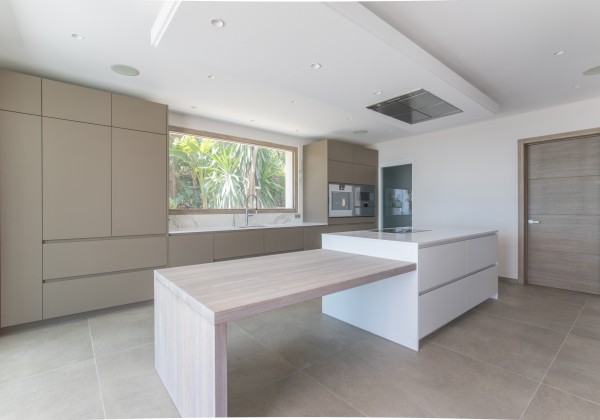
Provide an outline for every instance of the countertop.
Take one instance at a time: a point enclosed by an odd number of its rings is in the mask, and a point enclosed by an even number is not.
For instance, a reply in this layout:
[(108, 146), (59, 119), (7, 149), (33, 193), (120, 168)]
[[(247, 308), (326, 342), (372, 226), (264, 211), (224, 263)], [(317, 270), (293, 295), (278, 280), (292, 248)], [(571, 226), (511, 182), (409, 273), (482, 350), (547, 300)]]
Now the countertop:
[(423, 232), (409, 233), (398, 233), (376, 232), (368, 230), (364, 231), (360, 231), (333, 233), (328, 233), (327, 235), (391, 241), (410, 243), (416, 244), (419, 248), (423, 248), (463, 240), (497, 234), (498, 230), (490, 230), (466, 228), (447, 228), (425, 227), (412, 227), (415, 229), (424, 230)]
[(279, 224), (261, 224), (238, 227), (230, 226), (195, 227), (175, 228), (169, 229), (169, 235), (189, 234), (198, 233), (222, 232), (239, 231), (263, 229), (288, 228), (308, 227), (319, 226), (327, 226), (327, 223), (318, 223), (305, 222), (301, 223)]

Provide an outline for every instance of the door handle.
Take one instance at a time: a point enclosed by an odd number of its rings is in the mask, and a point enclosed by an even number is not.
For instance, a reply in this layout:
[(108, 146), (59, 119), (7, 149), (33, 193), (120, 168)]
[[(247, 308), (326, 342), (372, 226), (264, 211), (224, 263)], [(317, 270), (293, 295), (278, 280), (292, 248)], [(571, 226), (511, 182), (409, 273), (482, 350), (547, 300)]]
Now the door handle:
[(528, 222), (528, 224), (538, 224), (541, 222), (538, 220), (529, 219)]

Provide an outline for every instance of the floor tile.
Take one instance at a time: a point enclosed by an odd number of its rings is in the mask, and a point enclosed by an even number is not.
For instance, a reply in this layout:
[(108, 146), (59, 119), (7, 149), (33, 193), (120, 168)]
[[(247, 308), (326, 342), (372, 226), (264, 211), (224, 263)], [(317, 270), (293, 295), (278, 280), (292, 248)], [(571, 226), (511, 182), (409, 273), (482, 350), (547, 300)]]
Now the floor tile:
[(561, 333), (537, 327), (479, 312), (472, 311), (428, 337), (427, 341), (446, 347), (476, 359), (484, 361), (538, 381), (542, 379), (553, 360), (566, 336), (566, 333)]
[(524, 415), (522, 420), (562, 420), (566, 419), (573, 420), (592, 420), (600, 418), (600, 405), (593, 403), (563, 392), (547, 386), (542, 385), (539, 389)]
[(303, 369), (319, 361), (324, 360), (341, 351), (345, 350), (348, 346), (373, 335), (336, 319), (320, 313), (320, 306), (313, 306), (310, 311), (308, 304), (292, 305), (289, 311), (285, 309), (270, 312), (236, 322), (238, 326), (264, 346), (273, 351), (298, 368)]
[(229, 399), (228, 410), (228, 415), (234, 417), (282, 417), (286, 416), (301, 417), (359, 417), (364, 415), (355, 409), (302, 372), (298, 372), (271, 385), (237, 397)]
[(567, 290), (550, 287), (528, 284), (522, 285), (499, 282), (499, 295), (508, 295), (539, 298), (566, 303), (581, 305), (583, 305), (587, 299), (588, 294)]
[(236, 326), (228, 325), (228, 394), (230, 398), (235, 396), (273, 383), (284, 378), (297, 371), (296, 368), (274, 352), (269, 350), (257, 342)]
[[(570, 330), (584, 305), (583, 294), (578, 294), (580, 299), (570, 298), (570, 293), (576, 292), (563, 293), (566, 292), (555, 288), (550, 292), (539, 286), (503, 285), (499, 291), (499, 300), (489, 299), (474, 309), (478, 311), (498, 316), (565, 333)], [(522, 293), (518, 293), (518, 289), (514, 288), (521, 288)]]
[(107, 418), (141, 418), (180, 417), (168, 393), (154, 368), (154, 344), (146, 345), (103, 356), (97, 358), (98, 371), (103, 399)]
[(536, 389), (537, 383), (507, 371), (425, 342), (418, 353), (382, 339), (363, 341), (347, 351), (324, 363), (312, 366), (306, 372), (346, 401), (351, 401), (353, 406), (370, 417), (430, 417), (485, 418), (514, 418), (520, 416)]
[(571, 332), (572, 334), (587, 338), (600, 340), (600, 297), (594, 296), (590, 296), (580, 316), (576, 322)]
[(600, 341), (584, 338), (574, 335), (569, 335), (543, 382), (556, 388), (600, 404)]
[(86, 360), (93, 359), (93, 354), (88, 324), (87, 320), (77, 321), (57, 324), (8, 334), (0, 337), (0, 383), (6, 382), (36, 374)]
[(124, 350), (130, 348), (154, 342), (154, 318), (153, 305), (145, 305), (145, 306), (119, 311), (91, 318), (89, 320), (95, 355), (99, 356)]
[(93, 360), (87, 360), (29, 377), (0, 385), (0, 418), (5, 419), (81, 419), (104, 418), (95, 364)]

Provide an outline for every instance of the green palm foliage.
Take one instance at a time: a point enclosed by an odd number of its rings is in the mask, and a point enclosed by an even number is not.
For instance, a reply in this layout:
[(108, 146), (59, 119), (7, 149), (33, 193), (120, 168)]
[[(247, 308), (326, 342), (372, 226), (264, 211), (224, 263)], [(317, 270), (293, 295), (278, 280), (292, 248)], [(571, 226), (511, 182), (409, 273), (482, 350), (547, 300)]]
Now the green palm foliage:
[(169, 185), (169, 193), (170, 209), (238, 209), (246, 207), (246, 197), (252, 194), (257, 195), (259, 208), (272, 208), (285, 207), (285, 151), (255, 145), (230, 142), (178, 133), (170, 133)]

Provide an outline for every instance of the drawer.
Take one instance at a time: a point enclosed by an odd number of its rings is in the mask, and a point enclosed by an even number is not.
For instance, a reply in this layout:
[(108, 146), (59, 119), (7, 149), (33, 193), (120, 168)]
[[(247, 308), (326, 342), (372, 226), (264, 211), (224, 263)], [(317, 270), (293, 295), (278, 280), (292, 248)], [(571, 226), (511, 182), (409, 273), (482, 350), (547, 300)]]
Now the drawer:
[(466, 279), (462, 279), (448, 285), (419, 296), (419, 339), (423, 338), (462, 314), (467, 310), (466, 303)]
[(484, 237), (466, 240), (467, 273), (473, 272), (497, 263), (497, 234)]
[(297, 228), (265, 229), (264, 233), (265, 253), (270, 253), (294, 251), (304, 250), (304, 237), (303, 228), (299, 227)]
[(214, 259), (219, 260), (264, 254), (264, 237), (263, 230), (249, 230), (247, 231), (242, 231), (218, 233), (214, 233)]
[(43, 318), (45, 319), (78, 313), (131, 303), (153, 299), (153, 270), (148, 270), (140, 271), (51, 282), (43, 284)]
[(213, 239), (214, 235), (211, 233), (203, 233), (201, 234), (186, 234), (169, 236), (169, 267), (173, 267), (213, 262)]
[(419, 283), (419, 292), (425, 291), (444, 283), (458, 278), (467, 274), (466, 267), (466, 248), (465, 241), (460, 241), (451, 243), (427, 248), (419, 249), (418, 261)]
[(111, 125), (111, 94), (103, 91), (50, 80), (46, 79), (42, 79), (42, 115), (49, 117), (109, 126)]
[(43, 280), (113, 272), (118, 271), (167, 266), (167, 237), (148, 237), (146, 238), (132, 238), (48, 243), (43, 245)]
[(466, 278), (465, 277), (466, 285), (466, 299), (467, 309), (471, 309), (484, 301), (493, 295), (498, 294), (498, 282), (497, 267), (494, 266), (474, 274)]

